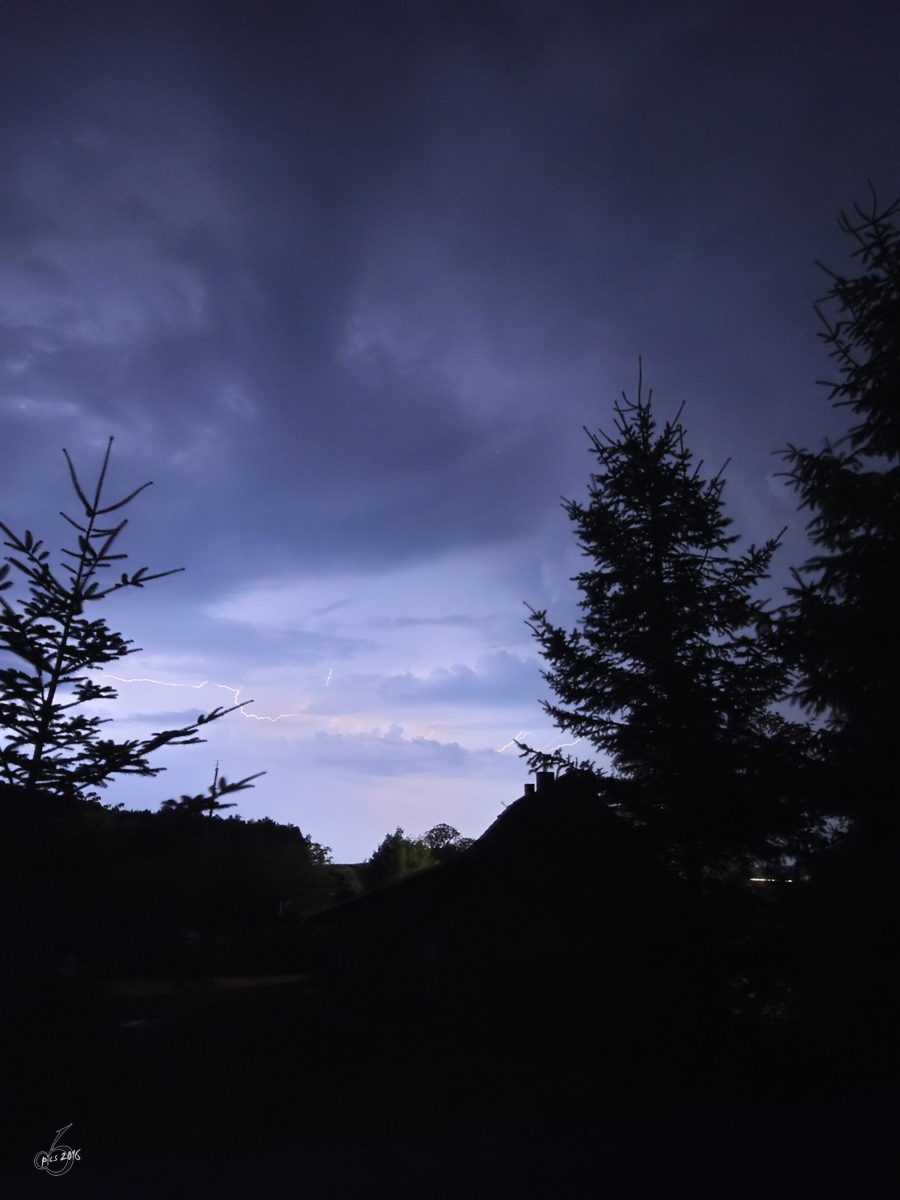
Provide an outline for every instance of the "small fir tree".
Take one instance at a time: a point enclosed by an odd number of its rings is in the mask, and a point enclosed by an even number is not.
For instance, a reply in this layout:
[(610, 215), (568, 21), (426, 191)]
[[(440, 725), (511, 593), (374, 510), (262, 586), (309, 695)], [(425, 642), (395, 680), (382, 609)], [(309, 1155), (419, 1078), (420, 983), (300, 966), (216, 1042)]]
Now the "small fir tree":
[[(600, 470), (591, 480), (589, 505), (564, 500), (584, 554), (594, 566), (573, 579), (583, 594), (581, 627), (571, 633), (550, 623), (545, 612), (530, 608), (532, 629), (551, 668), (543, 674), (559, 700), (542, 704), (557, 726), (609, 756), (615, 775), (606, 781), (606, 798), (657, 832), (683, 873), (699, 885), (703, 867), (726, 855), (771, 852), (774, 838), (802, 822), (786, 808), (785, 763), (806, 756), (810, 734), (769, 711), (785, 690), (784, 668), (752, 633), (765, 616), (764, 603), (751, 594), (766, 573), (781, 536), (734, 558), (728, 551), (738, 536), (725, 533), (731, 522), (723, 513), (721, 473), (708, 482), (694, 469), (678, 414), (658, 435), (649, 397), (642, 401), (640, 380), (637, 401), (616, 405), (616, 438), (588, 433)], [(585, 766), (557, 755), (554, 761), (522, 744), (533, 769), (553, 765)]]
[(102, 576), (115, 561), (128, 557), (112, 550), (127, 521), (109, 527), (101, 519), (130, 503), (149, 483), (136, 489), (122, 500), (102, 506), (102, 496), (113, 438), (110, 438), (92, 500), (83, 491), (68, 453), (64, 452), (75, 492), (84, 512), (84, 524), (60, 514), (78, 533), (76, 550), (63, 549), (62, 573), (52, 571), (44, 545), (27, 530), (21, 539), (0, 521), (7, 545), (13, 552), (0, 569), (0, 592), (13, 586), (7, 576), (12, 565), (28, 580), (30, 596), (18, 601), (18, 611), (0, 596), (0, 650), (17, 658), (22, 666), (0, 668), (0, 776), (8, 783), (70, 797), (97, 797), (89, 789), (105, 787), (109, 778), (120, 773), (154, 777), (165, 768), (149, 766), (148, 755), (164, 746), (196, 744), (205, 740), (195, 735), (201, 727), (235, 710), (220, 707), (180, 729), (160, 731), (147, 740), (116, 741), (100, 737), (104, 719), (72, 711), (93, 701), (117, 698), (114, 688), (97, 683), (88, 672), (139, 651), (101, 619), (91, 620), (85, 615), (86, 607), (123, 588), (138, 588), (183, 568), (149, 575), (146, 566), (103, 587)]

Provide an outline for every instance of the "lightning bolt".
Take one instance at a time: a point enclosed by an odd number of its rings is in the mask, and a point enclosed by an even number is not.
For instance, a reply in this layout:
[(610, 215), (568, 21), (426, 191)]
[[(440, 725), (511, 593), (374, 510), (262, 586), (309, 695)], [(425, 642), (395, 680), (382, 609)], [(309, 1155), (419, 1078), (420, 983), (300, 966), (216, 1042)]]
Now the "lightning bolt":
[[(130, 678), (120, 677), (107, 673), (101, 673), (102, 677), (110, 678), (122, 682), (148, 682), (156, 684), (160, 686), (183, 687), (188, 687), (198, 689), (204, 687), (210, 681), (205, 681), (197, 685), (166, 682), (143, 677), (139, 678)], [(213, 685), (216, 686), (224, 686), (222, 685)]]
[(329, 683), (333, 673), (333, 669), (329, 669), (328, 676), (326, 680), (325, 686), (327, 687)]
[(544, 748), (545, 750), (552, 749), (560, 749), (575, 746), (585, 739), (582, 737), (570, 743), (562, 743), (557, 746), (552, 746), (552, 743), (548, 743)]
[[(552, 743), (548, 743), (542, 748), (545, 750), (560, 749), (570, 747), (577, 744), (585, 738), (580, 738), (570, 743), (562, 743), (555, 747)], [(509, 742), (497, 751), (502, 752), (510, 746), (521, 740), (527, 734), (532, 731), (526, 730), (522, 730)]]
[(498, 752), (502, 752), (530, 732), (527, 730), (522, 730), (510, 741), (500, 748)]
[[(198, 689), (208, 685), (208, 680), (196, 685), (174, 683), (142, 677), (138, 678), (130, 678), (120, 677), (107, 673), (102, 673), (102, 677), (113, 679), (122, 682), (148, 682), (161, 686), (180, 687)], [(247, 713), (241, 704), (239, 710), (241, 715), (249, 719), (274, 723), (284, 718), (304, 716), (304, 713), (295, 713), (281, 714), (275, 717), (261, 716), (251, 713)], [(234, 698), (235, 705), (239, 705), (238, 696), (243, 687), (234, 688), (226, 685), (214, 683), (211, 685), (231, 692)]]
[[(267, 721), (274, 723), (282, 719), (290, 717), (298, 717), (304, 715), (301, 713), (295, 713), (281, 714), (276, 717), (259, 716), (252, 713), (246, 713), (241, 705), (240, 710), (242, 716), (260, 721)], [(238, 696), (241, 688), (234, 689), (226, 685), (221, 685), (218, 684), (214, 685), (230, 691), (233, 694), (235, 706), (238, 704)]]

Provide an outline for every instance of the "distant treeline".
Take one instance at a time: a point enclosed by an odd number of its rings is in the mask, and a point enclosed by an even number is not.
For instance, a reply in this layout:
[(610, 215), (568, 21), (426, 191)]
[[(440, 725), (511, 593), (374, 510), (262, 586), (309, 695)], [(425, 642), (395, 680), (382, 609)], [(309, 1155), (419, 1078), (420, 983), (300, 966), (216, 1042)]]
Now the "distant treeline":
[(234, 973), (290, 969), (290, 931), (303, 917), (452, 857), (467, 844), (450, 826), (438, 826), (420, 839), (406, 839), (400, 831), (388, 836), (367, 862), (353, 866), (333, 864), (330, 851), (291, 824), (193, 813), (175, 807), (153, 812), (104, 807), (97, 801), (61, 798), (0, 784), (0, 884), (5, 943), (23, 967), (31, 959), (50, 971), (69, 958), (95, 974), (131, 972)]

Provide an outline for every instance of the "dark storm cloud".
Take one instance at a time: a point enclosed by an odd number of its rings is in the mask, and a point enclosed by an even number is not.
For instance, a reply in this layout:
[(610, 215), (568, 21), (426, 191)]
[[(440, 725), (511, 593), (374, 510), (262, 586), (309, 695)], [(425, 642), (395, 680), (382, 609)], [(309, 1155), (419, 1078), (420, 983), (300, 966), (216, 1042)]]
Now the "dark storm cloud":
[[(535, 481), (546, 462), (547, 424), (488, 419), (462, 404), (458, 382), (426, 359), (405, 360), (377, 342), (354, 349), (345, 343), (354, 303), (385, 213), (401, 190), (417, 191), (417, 158), (428, 139), (419, 105), (408, 103), (424, 84), (389, 68), (414, 48), (382, 28), (373, 43), (361, 13), (348, 12), (344, 21), (319, 17), (282, 44), (275, 9), (272, 24), (244, 29), (239, 5), (202, 50), (189, 13), (169, 54), (162, 28), (156, 25), (134, 61), (141, 14), (130, 29), (117, 17), (95, 42), (75, 34), (70, 54), (34, 71), (34, 92), (47, 87), (59, 106), (42, 124), (46, 95), (32, 116), (33, 138), (8, 149), (13, 240), (7, 260), (5, 415), (20, 472), (36, 469), (51, 418), (55, 434), (69, 426), (94, 440), (115, 431), (118, 455), (155, 462), (157, 521), (191, 541), (193, 558), (269, 559), (274, 550), (309, 561), (378, 563), (522, 531), (535, 518)], [(88, 23), (95, 40), (102, 22)]]
[(468, 750), (456, 743), (444, 743), (424, 737), (404, 738), (402, 727), (394, 725), (385, 730), (354, 734), (334, 734), (318, 731), (310, 741), (309, 757), (312, 764), (380, 776), (384, 775), (427, 774), (441, 776), (460, 776), (493, 772), (506, 773), (509, 762), (494, 750)]
[(506, 651), (495, 651), (479, 656), (474, 668), (464, 664), (432, 668), (426, 677), (409, 671), (393, 675), (371, 673), (339, 675), (318, 689), (307, 711), (311, 713), (348, 713), (372, 703), (388, 711), (398, 708), (406, 710), (434, 706), (519, 705), (543, 686), (536, 659), (524, 661), (519, 657)]
[[(210, 619), (202, 613), (183, 612), (183, 597), (173, 593), (165, 597), (157, 596), (155, 604), (144, 609), (134, 605), (128, 619), (117, 623), (127, 626), (137, 645), (153, 650), (164, 642), (171, 658), (185, 663), (188, 670), (196, 655), (197, 670), (208, 674), (210, 661), (226, 659), (231, 671), (242, 675), (253, 669), (275, 665), (287, 669), (342, 662), (378, 647), (379, 643), (372, 638), (317, 630), (256, 628), (248, 622), (225, 618)], [(124, 675), (134, 674), (129, 670), (123, 670)]]
[[(874, 182), (884, 202), (900, 193), (900, 6), (876, 0), (850, 9), (832, 0), (727, 5), (711, 0), (284, 0), (3, 0), (0, 12), (0, 519), (58, 542), (59, 507), (72, 511), (62, 445), (89, 482), (113, 433), (110, 491), (118, 497), (149, 478), (157, 485), (129, 508), (128, 566), (190, 567), (142, 594), (111, 598), (107, 612), (148, 655), (114, 673), (207, 692), (154, 692), (152, 683), (118, 685), (123, 696), (227, 699), (244, 680), (261, 716), (304, 713), (296, 727), (239, 719), (218, 723), (179, 792), (206, 786), (219, 753), (239, 775), (266, 769), (253, 803), (291, 806), (299, 790), (319, 798), (317, 839), (340, 844), (340, 821), (366, 820), (373, 795), (460, 794), (467, 774), (485, 798), (517, 761), (476, 746), (507, 744), (520, 727), (547, 741), (537, 700), (548, 691), (526, 649), (524, 597), (568, 627), (579, 618), (571, 576), (583, 566), (557, 497), (583, 499), (593, 463), (581, 425), (609, 430), (616, 398), (636, 391), (638, 354), (661, 420), (684, 407), (689, 444), (710, 475), (730, 456), (725, 497), (744, 547), (791, 523), (779, 569), (805, 558), (804, 520), (776, 477), (772, 450), (788, 441), (815, 446), (847, 425), (813, 381), (829, 375), (811, 302), (830, 285), (813, 260), (846, 270), (851, 248), (834, 219)], [(407, 737), (395, 722), (412, 721), (448, 739)]]
[[(812, 376), (816, 347), (807, 320), (812, 267), (844, 182), (881, 169), (892, 110), (885, 35), (874, 43), (862, 17), (836, 38), (829, 5), (759, 6), (725, 15), (718, 4), (204, 4), (17, 6), (7, 9), (3, 253), (3, 464), (13, 482), (25, 481), (64, 433), (96, 447), (112, 431), (124, 471), (151, 465), (159, 486), (147, 526), (183, 544), (200, 572), (230, 577), (270, 565), (374, 566), (529, 532), (583, 457), (574, 451), (582, 419), (596, 425), (645, 352), (659, 399), (692, 397), (689, 416), (707, 450), (724, 460), (738, 442), (757, 458), (793, 430), (787, 398)], [(866, 122), (850, 116), (853, 73), (836, 69), (856, 44), (875, 54)], [(786, 371), (778, 344), (807, 341)]]
[(524, 662), (516, 656), (504, 651), (496, 651), (481, 658), (475, 669), (463, 664), (456, 664), (449, 668), (441, 667), (433, 668), (426, 678), (418, 677), (409, 672), (382, 681), (378, 688), (379, 694), (386, 700), (401, 704), (432, 704), (444, 702), (474, 705), (479, 703), (498, 704), (520, 704), (523, 696), (530, 695), (541, 682), (536, 661)]

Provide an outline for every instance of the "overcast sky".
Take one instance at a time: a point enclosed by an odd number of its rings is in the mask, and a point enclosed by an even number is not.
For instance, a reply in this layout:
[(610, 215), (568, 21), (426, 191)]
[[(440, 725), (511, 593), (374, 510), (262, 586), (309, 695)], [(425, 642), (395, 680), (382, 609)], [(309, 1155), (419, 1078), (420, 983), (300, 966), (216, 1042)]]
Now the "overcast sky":
[(208, 744), (168, 752), (159, 780), (112, 783), (103, 800), (141, 807), (208, 785), (217, 760), (228, 779), (267, 770), (236, 811), (294, 822), (345, 861), (360, 861), (397, 824), (416, 834), (443, 820), (476, 837), (522, 789), (527, 772), (510, 740), (560, 744), (538, 701), (548, 696), (523, 600), (571, 627), (578, 611), (572, 576), (582, 564), (559, 496), (584, 499), (593, 462), (582, 426), (610, 430), (615, 399), (636, 392), (639, 355), (661, 419), (683, 408), (689, 445), (713, 474), (730, 456), (725, 499), (743, 548), (790, 526), (771, 584), (772, 599), (808, 551), (793, 497), (773, 475), (785, 442), (815, 447), (847, 426), (816, 380), (831, 373), (812, 304), (829, 286), (815, 259), (847, 271), (852, 245), (835, 220), (873, 185), (885, 203), (900, 193), (900, 8), (894, 3), (726, 3), (481, 0), (348, 2), (5, 0), (0, 9), (0, 521), (68, 545), (58, 509), (74, 510), (61, 447), (90, 481), (114, 435), (110, 496), (155, 481), (132, 505), (123, 544), (133, 567), (188, 570), (108, 602), (107, 620), (145, 649), (109, 669), (125, 681), (113, 706), (118, 737), (145, 735), (238, 696), (256, 703), (210, 728)]

